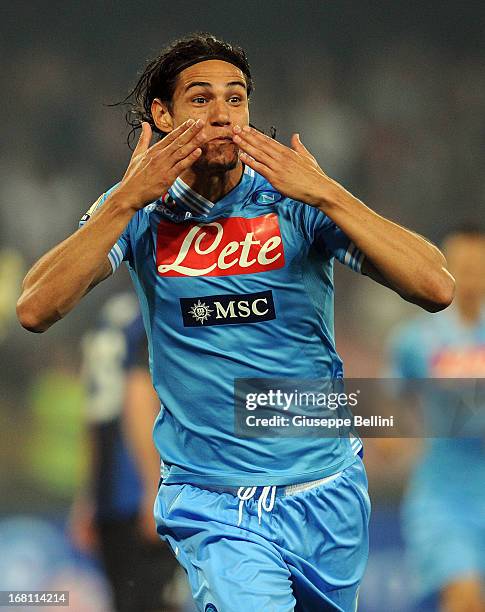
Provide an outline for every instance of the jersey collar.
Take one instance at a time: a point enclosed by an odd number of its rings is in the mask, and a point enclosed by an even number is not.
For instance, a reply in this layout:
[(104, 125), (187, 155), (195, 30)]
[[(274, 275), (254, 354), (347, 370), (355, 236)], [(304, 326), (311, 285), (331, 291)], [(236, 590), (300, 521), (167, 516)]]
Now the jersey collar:
[[(230, 195), (232, 200), (236, 195), (240, 200), (248, 192), (255, 176), (255, 171), (245, 164), (243, 174), (239, 184), (235, 187), (218, 202), (212, 202), (196, 192), (190, 187), (179, 177), (175, 181), (169, 189), (168, 193), (176, 202), (179, 207), (195, 216), (208, 216), (213, 208), (216, 205)], [(241, 191), (245, 193), (237, 193)]]

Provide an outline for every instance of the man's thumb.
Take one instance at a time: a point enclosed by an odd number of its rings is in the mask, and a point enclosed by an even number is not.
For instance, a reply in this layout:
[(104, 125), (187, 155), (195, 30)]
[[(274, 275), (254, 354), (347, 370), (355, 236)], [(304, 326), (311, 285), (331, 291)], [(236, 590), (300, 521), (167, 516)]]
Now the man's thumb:
[(135, 148), (132, 155), (132, 158), (144, 152), (149, 148), (152, 136), (152, 131), (151, 127), (148, 122), (141, 122), (141, 131), (139, 139)]
[(291, 148), (296, 151), (299, 152), (300, 152), (299, 143), (299, 135), (294, 133), (291, 137), (290, 142)]
[(315, 158), (310, 152), (303, 144), (300, 139), (299, 133), (294, 133), (291, 138), (291, 148), (298, 153), (311, 160), (316, 164), (317, 163)]
[(302, 154), (309, 153), (302, 143), (300, 139), (300, 137), (298, 133), (296, 133), (292, 135), (291, 140), (291, 148), (297, 152)]

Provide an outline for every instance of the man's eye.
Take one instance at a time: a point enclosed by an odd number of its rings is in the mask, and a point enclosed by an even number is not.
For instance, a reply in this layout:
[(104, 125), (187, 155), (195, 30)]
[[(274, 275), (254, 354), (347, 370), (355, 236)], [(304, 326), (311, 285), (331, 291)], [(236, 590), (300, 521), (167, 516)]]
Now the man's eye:
[(207, 99), (201, 96), (199, 96), (194, 98), (193, 97), (192, 102), (193, 102), (197, 104), (203, 104), (206, 100)]
[(237, 96), (230, 96), (232, 97), (228, 100), (232, 103), (237, 103), (241, 102), (241, 97)]

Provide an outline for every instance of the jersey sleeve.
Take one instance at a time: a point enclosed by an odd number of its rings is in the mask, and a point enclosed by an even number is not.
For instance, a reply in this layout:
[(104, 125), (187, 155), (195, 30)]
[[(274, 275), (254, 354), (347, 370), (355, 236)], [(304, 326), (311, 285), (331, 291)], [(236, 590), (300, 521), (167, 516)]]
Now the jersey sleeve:
[[(129, 261), (131, 258), (131, 248), (129, 236), (130, 222), (116, 242), (113, 246), (108, 254), (108, 258), (112, 268), (112, 272), (113, 274), (123, 261)], [(82, 217), (79, 223), (79, 228), (86, 224), (95, 213), (104, 203), (110, 194), (115, 190), (118, 185), (116, 185), (101, 195)]]
[(334, 257), (340, 262), (356, 272), (361, 272), (364, 259), (364, 254), (358, 249), (341, 229), (328, 217), (323, 213), (312, 207), (305, 204), (302, 210), (302, 217), (303, 231), (310, 242), (319, 250), (326, 252), (330, 257)]

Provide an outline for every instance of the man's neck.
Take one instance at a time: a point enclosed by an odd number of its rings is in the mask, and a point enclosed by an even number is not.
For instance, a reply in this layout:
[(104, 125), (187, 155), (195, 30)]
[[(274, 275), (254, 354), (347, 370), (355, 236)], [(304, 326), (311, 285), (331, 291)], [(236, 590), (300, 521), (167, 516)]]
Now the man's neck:
[(191, 189), (208, 200), (214, 203), (221, 199), (240, 182), (244, 170), (243, 165), (240, 161), (234, 169), (227, 171), (213, 174), (206, 172), (200, 173), (189, 168), (179, 176)]

